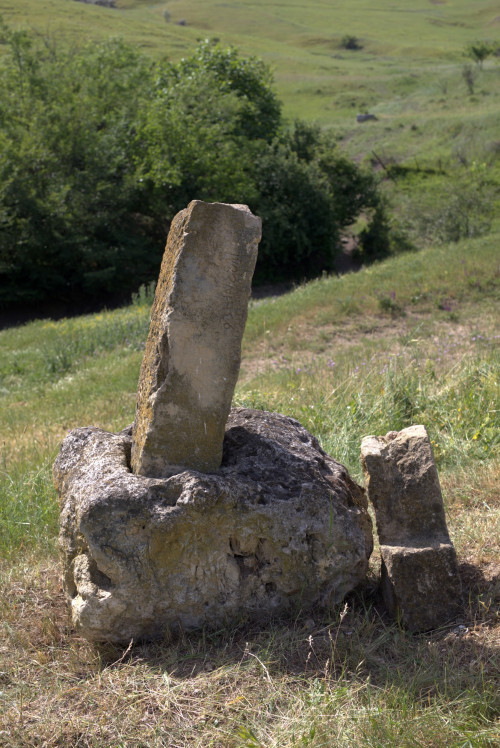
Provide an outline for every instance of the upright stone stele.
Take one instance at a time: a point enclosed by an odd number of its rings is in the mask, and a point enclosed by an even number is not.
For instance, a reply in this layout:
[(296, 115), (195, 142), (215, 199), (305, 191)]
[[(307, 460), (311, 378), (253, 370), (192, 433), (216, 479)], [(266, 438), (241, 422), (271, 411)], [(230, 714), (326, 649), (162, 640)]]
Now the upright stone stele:
[(212, 472), (220, 468), (225, 427), (240, 366), (241, 344), (262, 222), (246, 206), (194, 201), (174, 218), (167, 241), (151, 317), (151, 324), (140, 375), (133, 435), (131, 462), (133, 473), (151, 477), (167, 477), (189, 469)]
[(455, 550), (449, 536), (438, 475), (428, 434), (424, 426), (415, 425), (398, 432), (390, 432), (385, 436), (369, 436), (362, 439), (361, 452), (362, 465), (367, 480), (368, 496), (374, 507), (382, 561), (382, 593), (389, 612), (398, 617), (413, 632), (426, 631), (440, 626), (452, 619), (459, 613), (461, 602), (460, 582)]

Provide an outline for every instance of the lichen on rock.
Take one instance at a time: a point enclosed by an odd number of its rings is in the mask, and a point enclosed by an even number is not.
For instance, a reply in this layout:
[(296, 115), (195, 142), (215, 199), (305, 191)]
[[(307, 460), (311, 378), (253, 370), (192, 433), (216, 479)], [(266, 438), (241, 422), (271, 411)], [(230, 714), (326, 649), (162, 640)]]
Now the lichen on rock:
[(345, 468), (326, 454), (313, 436), (295, 420), (273, 413), (240, 408), (231, 410), (225, 433), (222, 464), (218, 472), (204, 473), (189, 469), (168, 478), (151, 478), (133, 474), (130, 468), (131, 427), (115, 435), (96, 428), (75, 429), (66, 437), (54, 467), (54, 480), (61, 497), (61, 526), (60, 541), (65, 572), (65, 586), (75, 626), (90, 640), (119, 642), (162, 637), (168, 632), (231, 624), (244, 618), (265, 619), (288, 611), (335, 604), (365, 579), (372, 543), (372, 529), (364, 492), (350, 477)]

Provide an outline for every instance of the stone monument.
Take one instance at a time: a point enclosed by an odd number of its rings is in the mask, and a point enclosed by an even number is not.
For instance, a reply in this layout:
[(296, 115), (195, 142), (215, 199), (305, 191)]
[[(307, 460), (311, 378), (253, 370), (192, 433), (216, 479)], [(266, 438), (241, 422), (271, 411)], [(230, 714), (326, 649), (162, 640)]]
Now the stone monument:
[(448, 533), (442, 496), (436, 467), (428, 434), (424, 426), (415, 425), (398, 432), (390, 432), (385, 436), (369, 436), (363, 439), (361, 447), (361, 459), (367, 482), (369, 498), (374, 507), (382, 561), (382, 592), (387, 609), (413, 632), (424, 631), (439, 627), (451, 620), (459, 613), (462, 601), (456, 554)]
[(266, 619), (275, 614), (335, 603), (365, 579), (372, 544), (372, 528), (364, 492), (297, 421), (274, 413), (238, 408), (229, 411), (239, 366), (241, 342), (261, 222), (244, 206), (194, 202), (173, 221), (161, 270), (139, 384), (135, 423), (116, 435), (91, 426), (73, 430), (64, 441), (54, 467), (54, 481), (61, 498), (60, 544), (63, 557), (65, 588), (75, 626), (90, 640), (119, 642), (162, 637), (172, 632), (206, 626), (219, 626), (250, 618)]
[(262, 223), (244, 206), (193, 201), (186, 210), (179, 213), (173, 220), (162, 264), (151, 317), (151, 324), (139, 380), (136, 416), (133, 430), (132, 468), (135, 473), (152, 477), (167, 477), (188, 468), (208, 472), (219, 469), (221, 463), (224, 432), (239, 371), (242, 340)]

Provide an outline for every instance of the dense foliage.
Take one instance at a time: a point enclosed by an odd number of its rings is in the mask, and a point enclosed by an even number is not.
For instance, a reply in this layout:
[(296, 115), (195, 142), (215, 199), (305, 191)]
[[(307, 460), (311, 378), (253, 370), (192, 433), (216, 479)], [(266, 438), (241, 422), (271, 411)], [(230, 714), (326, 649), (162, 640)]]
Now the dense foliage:
[(31, 303), (49, 299), (74, 300), (128, 293), (157, 274), (169, 221), (193, 199), (246, 203), (263, 218), (264, 231), (256, 277), (261, 282), (311, 277), (333, 268), (341, 231), (362, 216), (366, 224), (363, 250), (367, 256), (385, 251), (387, 226), (373, 176), (339, 154), (333, 142), (318, 129), (297, 122), (291, 130), (285, 130), (269, 70), (260, 60), (242, 58), (236, 51), (205, 42), (190, 57), (178, 63), (152, 63), (132, 47), (118, 40), (69, 50), (24, 31), (13, 31), (2, 25), (1, 34), (7, 51), (0, 62), (0, 304)]

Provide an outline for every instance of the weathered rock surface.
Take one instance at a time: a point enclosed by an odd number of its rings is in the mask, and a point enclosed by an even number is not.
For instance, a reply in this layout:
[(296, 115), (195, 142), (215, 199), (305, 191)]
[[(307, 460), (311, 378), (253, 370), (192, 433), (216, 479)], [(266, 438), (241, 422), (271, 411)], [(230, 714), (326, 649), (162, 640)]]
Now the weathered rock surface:
[(394, 616), (398, 616), (409, 629), (415, 632), (439, 627), (457, 615), (461, 604), (461, 593), (456, 554), (448, 533), (438, 475), (428, 434), (424, 426), (415, 425), (398, 432), (390, 432), (385, 436), (368, 436), (362, 440), (361, 457), (368, 488), (368, 496), (374, 507), (382, 560), (382, 590), (387, 607)]
[(65, 584), (75, 625), (91, 640), (120, 642), (164, 636), (167, 632), (224, 624), (244, 618), (262, 618), (291, 609), (334, 604), (364, 579), (372, 546), (371, 524), (364, 493), (343, 467), (322, 451), (316, 440), (297, 421), (280, 415), (244, 409), (233, 409), (225, 430), (223, 462), (218, 472), (205, 474), (191, 469), (167, 478), (149, 478), (130, 472), (131, 428), (115, 435), (96, 428), (77, 428), (66, 437), (54, 467), (54, 479), (62, 502), (60, 543), (64, 557)]
[(174, 218), (168, 237), (151, 316), (151, 323), (139, 380), (131, 462), (133, 472), (150, 477), (168, 477), (188, 468), (205, 472), (216, 470), (221, 462), (225, 426), (240, 366), (241, 345), (262, 223), (246, 206), (194, 201)]

